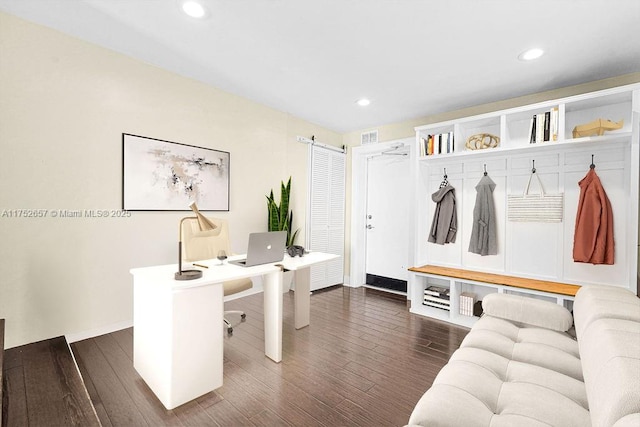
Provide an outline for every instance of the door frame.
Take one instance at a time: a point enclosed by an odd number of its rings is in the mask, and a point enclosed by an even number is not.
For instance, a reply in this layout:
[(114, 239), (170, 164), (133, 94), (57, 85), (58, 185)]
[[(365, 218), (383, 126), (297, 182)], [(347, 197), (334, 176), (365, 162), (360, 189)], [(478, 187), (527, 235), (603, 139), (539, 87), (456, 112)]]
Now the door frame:
[(366, 243), (367, 187), (367, 158), (395, 148), (401, 143), (414, 149), (415, 136), (381, 143), (355, 147), (352, 149), (351, 194), (351, 219), (350, 242), (350, 268), (349, 287), (360, 287), (364, 285), (366, 280)]

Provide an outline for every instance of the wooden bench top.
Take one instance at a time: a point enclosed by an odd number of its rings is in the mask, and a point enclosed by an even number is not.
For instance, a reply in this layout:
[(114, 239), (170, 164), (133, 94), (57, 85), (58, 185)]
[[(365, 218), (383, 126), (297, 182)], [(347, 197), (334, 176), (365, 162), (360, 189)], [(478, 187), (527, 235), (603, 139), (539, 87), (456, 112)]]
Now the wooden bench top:
[(420, 273), (430, 274), (449, 277), (476, 281), (481, 282), (508, 286), (516, 288), (521, 288), (547, 292), (570, 296), (575, 296), (580, 286), (571, 284), (510, 276), (490, 273), (480, 272), (462, 269), (429, 265), (425, 265), (420, 267), (411, 267), (409, 271)]

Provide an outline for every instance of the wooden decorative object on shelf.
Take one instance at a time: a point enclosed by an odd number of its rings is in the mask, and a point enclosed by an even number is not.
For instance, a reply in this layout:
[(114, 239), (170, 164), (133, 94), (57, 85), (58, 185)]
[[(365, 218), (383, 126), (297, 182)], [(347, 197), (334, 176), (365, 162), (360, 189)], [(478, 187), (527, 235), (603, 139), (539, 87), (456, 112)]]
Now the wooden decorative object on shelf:
[(617, 123), (610, 120), (602, 119), (597, 119), (586, 124), (576, 126), (573, 130), (573, 138), (584, 137), (596, 135), (601, 136), (607, 131), (617, 130), (622, 128), (625, 120), (621, 120)]
[(481, 133), (470, 136), (467, 140), (465, 145), (467, 149), (474, 150), (490, 148), (494, 148), (499, 146), (500, 138), (494, 135), (486, 133)]

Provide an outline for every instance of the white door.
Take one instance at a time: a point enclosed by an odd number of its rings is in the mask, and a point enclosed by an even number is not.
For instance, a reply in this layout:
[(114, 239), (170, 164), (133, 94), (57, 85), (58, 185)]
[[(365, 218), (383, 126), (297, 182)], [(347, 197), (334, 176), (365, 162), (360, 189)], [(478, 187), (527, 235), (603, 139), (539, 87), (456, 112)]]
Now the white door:
[(409, 156), (395, 153), (370, 157), (367, 161), (367, 223), (365, 268), (366, 274), (366, 284), (373, 286), (406, 292), (406, 283), (408, 276), (409, 222), (410, 179), (409, 162)]
[(339, 255), (339, 258), (320, 264), (311, 267), (310, 276), (310, 290), (315, 290), (344, 283), (345, 191), (345, 153), (332, 147), (313, 145), (311, 148), (309, 194), (306, 247), (310, 250), (324, 252)]

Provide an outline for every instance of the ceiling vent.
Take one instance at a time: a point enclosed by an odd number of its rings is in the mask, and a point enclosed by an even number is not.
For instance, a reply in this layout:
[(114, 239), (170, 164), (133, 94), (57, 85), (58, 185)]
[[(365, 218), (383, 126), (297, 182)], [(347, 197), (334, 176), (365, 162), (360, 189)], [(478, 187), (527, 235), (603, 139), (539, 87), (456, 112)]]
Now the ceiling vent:
[(367, 132), (361, 134), (361, 145), (371, 144), (379, 142), (378, 141), (378, 130), (375, 130)]

